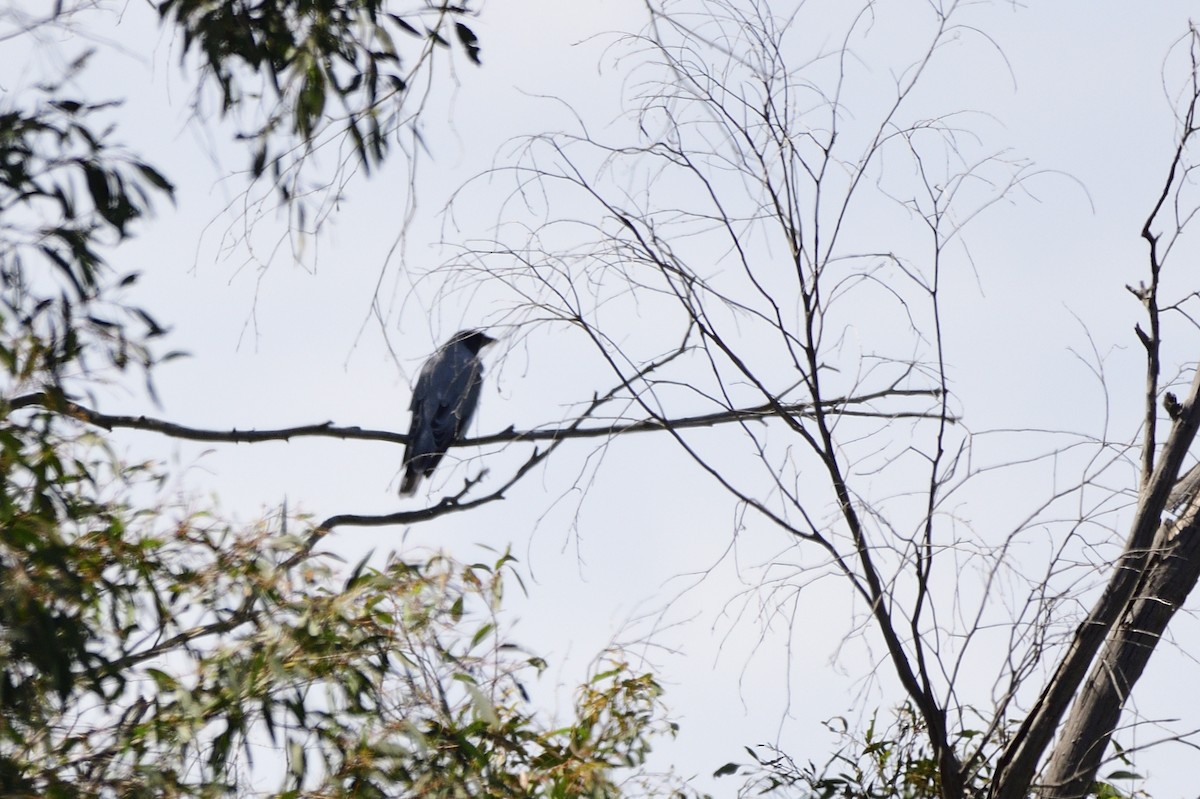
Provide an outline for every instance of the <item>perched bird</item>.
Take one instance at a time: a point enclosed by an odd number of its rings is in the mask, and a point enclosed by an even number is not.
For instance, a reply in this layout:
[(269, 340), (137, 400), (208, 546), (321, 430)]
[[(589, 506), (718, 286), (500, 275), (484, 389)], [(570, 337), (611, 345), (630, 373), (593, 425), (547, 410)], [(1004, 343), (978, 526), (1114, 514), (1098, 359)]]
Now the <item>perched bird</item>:
[(483, 373), (479, 354), (482, 348), (496, 340), (477, 330), (465, 330), (457, 333), (425, 363), (418, 376), (411, 402), (412, 419), (404, 457), (405, 474), (400, 489), (402, 497), (414, 493), (421, 478), (430, 476), (449, 447), (464, 434), (478, 403)]

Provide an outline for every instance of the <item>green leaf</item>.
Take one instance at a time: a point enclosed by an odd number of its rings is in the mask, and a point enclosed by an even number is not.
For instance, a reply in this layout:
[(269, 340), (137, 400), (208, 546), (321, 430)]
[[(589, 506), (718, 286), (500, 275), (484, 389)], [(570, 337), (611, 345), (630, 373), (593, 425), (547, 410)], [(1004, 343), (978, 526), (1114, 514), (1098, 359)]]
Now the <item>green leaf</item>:
[(393, 22), (395, 24), (404, 31), (415, 37), (421, 38), (423, 35), (419, 30), (396, 14), (388, 13), (387, 15)]
[(251, 170), (252, 176), (256, 179), (260, 177), (263, 173), (265, 166), (267, 155), (266, 145), (262, 144), (255, 152), (252, 163)]
[(162, 670), (150, 667), (146, 669), (146, 674), (152, 678), (156, 687), (160, 692), (164, 693), (175, 692), (178, 688), (178, 683), (175, 677)]
[(493, 631), (494, 625), (488, 623), (480, 627), (473, 636), (471, 642), (471, 647), (473, 648), (490, 635)]
[(173, 184), (168, 180), (159, 172), (148, 164), (141, 162), (134, 162), (133, 166), (156, 188), (169, 195), (173, 201), (175, 188)]

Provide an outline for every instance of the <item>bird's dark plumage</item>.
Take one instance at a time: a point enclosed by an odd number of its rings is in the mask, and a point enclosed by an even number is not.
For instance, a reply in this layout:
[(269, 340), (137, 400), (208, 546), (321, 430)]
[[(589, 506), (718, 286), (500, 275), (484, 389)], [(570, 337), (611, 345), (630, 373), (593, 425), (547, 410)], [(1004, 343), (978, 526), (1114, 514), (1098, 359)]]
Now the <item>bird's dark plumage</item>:
[(479, 356), (481, 349), (496, 340), (477, 330), (464, 330), (456, 334), (425, 363), (418, 377), (410, 406), (412, 418), (404, 459), (405, 474), (400, 489), (401, 496), (413, 494), (421, 478), (431, 475), (449, 447), (463, 435), (477, 406), (482, 380), (482, 366)]

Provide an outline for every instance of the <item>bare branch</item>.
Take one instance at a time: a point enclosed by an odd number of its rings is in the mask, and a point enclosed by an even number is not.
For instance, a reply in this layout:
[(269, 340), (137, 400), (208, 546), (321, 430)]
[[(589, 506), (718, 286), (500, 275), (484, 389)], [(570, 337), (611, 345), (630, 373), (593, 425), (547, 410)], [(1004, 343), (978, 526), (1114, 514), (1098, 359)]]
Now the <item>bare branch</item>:
[[(338, 426), (328, 422), (274, 429), (222, 430), (197, 428), (150, 417), (106, 414), (69, 400), (59, 400), (42, 392), (13, 398), (8, 404), (12, 410), (35, 407), (51, 410), (106, 430), (129, 429), (158, 433), (175, 439), (231, 443), (254, 443), (316, 437), (346, 440), (364, 440), (403, 444), (407, 442), (407, 434), (383, 430), (366, 429), (356, 426)], [(706, 427), (774, 418), (810, 417), (814, 412), (812, 403), (775, 403), (674, 419), (653, 418), (598, 426), (581, 427), (575, 423), (561, 428), (511, 429), (457, 441), (450, 446), (460, 447), (524, 441), (555, 441), (572, 439), (603, 438), (631, 433)], [(890, 388), (885, 390), (824, 401), (826, 407), (837, 408), (840, 415), (880, 419), (940, 419), (931, 412), (911, 410), (882, 411), (857, 410), (853, 407), (891, 398), (937, 398), (938, 390)]]
[[(1160, 366), (1160, 313), (1157, 296), (1164, 255), (1160, 250), (1160, 234), (1153, 230), (1171, 198), (1179, 199), (1180, 174), (1188, 171), (1185, 148), (1196, 132), (1195, 119), (1200, 100), (1200, 35), (1194, 27), (1188, 37), (1191, 60), (1191, 92), (1182, 119), (1178, 143), (1161, 191), (1141, 231), (1148, 243), (1150, 283), (1131, 290), (1146, 305), (1151, 331), (1135, 330), (1147, 353), (1142, 467), (1138, 503), (1125, 547), (1100, 598), (1078, 629), (1051, 680), (999, 760), (991, 794), (994, 799), (1019, 799), (1027, 795), (1041, 757), (1049, 747), (1070, 704), (1076, 701), (1070, 720), (1049, 762), (1044, 797), (1078, 796), (1080, 787), (1090, 785), (1129, 690), (1139, 675), (1157, 637), (1136, 639), (1147, 651), (1134, 655), (1128, 643), (1142, 631), (1165, 625), (1175, 610), (1159, 615), (1170, 603), (1152, 612), (1146, 605), (1145, 585), (1156, 585), (1155, 592), (1176, 596), (1181, 589), (1177, 582), (1185, 572), (1175, 561), (1163, 564), (1176, 526), (1159, 522), (1168, 504), (1182, 499), (1175, 482), (1200, 425), (1200, 369), (1195, 372), (1186, 400), (1172, 402), (1172, 428), (1161, 450), (1157, 451), (1156, 432)], [(1139, 607), (1143, 608), (1136, 628), (1123, 622)], [(1187, 217), (1170, 231), (1170, 243), (1179, 238)], [(1106, 683), (1114, 673), (1125, 675), (1114, 685)]]

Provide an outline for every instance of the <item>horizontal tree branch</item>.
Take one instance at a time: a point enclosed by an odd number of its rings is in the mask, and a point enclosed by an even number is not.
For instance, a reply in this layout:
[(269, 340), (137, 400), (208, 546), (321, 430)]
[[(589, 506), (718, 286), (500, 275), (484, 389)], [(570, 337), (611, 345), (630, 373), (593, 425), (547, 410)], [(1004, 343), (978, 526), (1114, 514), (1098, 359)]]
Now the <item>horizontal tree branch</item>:
[[(145, 416), (114, 415), (100, 412), (73, 401), (38, 392), (13, 398), (7, 405), (12, 410), (34, 407), (47, 409), (106, 430), (130, 429), (157, 433), (176, 439), (226, 443), (256, 443), (268, 441), (289, 441), (295, 438), (313, 437), (407, 443), (407, 435), (393, 431), (336, 425), (326, 422), (274, 429), (222, 430), (198, 428)], [(631, 433), (716, 426), (721, 424), (761, 421), (781, 416), (781, 412), (795, 416), (812, 416), (814, 406), (811, 402), (781, 405), (766, 404), (675, 419), (655, 418), (584, 427), (569, 425), (565, 427), (518, 430), (512, 427), (502, 431), (459, 441), (453, 446), (474, 446), (517, 441), (558, 441), (570, 439), (600, 438)], [(840, 415), (867, 418), (892, 419), (940, 419), (938, 412), (861, 410), (854, 407), (885, 399), (903, 397), (938, 397), (937, 389), (889, 389), (866, 394), (833, 399), (820, 403), (823, 408), (840, 408)]]
[[(600, 425), (595, 424), (593, 413), (616, 396), (612, 393), (594, 398), (576, 420), (561, 428), (520, 430), (512, 429), (455, 442), (454, 446), (472, 446), (518, 441), (549, 442), (550, 447), (536, 450), (511, 478), (485, 496), (463, 501), (483, 474), (467, 481), (459, 492), (428, 507), (377, 515), (337, 514), (319, 523), (296, 558), (305, 556), (332, 528), (351, 526), (365, 527), (413, 524), (503, 499), (506, 490), (562, 443), (572, 439), (609, 437), (629, 433), (695, 428), (766, 420), (784, 415), (810, 417), (814, 412), (814, 403), (769, 404), (674, 419), (654, 418)], [(197, 428), (150, 417), (106, 414), (68, 399), (42, 392), (18, 396), (7, 403), (9, 409), (42, 408), (106, 430), (129, 429), (151, 432), (178, 439), (224, 443), (253, 443), (314, 437), (406, 443), (408, 436), (397, 432), (335, 425), (331, 422), (262, 430), (221, 430)], [(935, 398), (941, 395), (937, 389), (902, 389), (893, 387), (865, 394), (838, 398), (819, 403), (823, 409), (836, 409), (840, 415), (883, 419), (916, 418), (939, 419), (937, 412), (907, 411), (885, 412), (859, 409), (864, 405), (885, 399), (918, 397)], [(594, 421), (592, 426), (582, 426), (589, 419)]]

